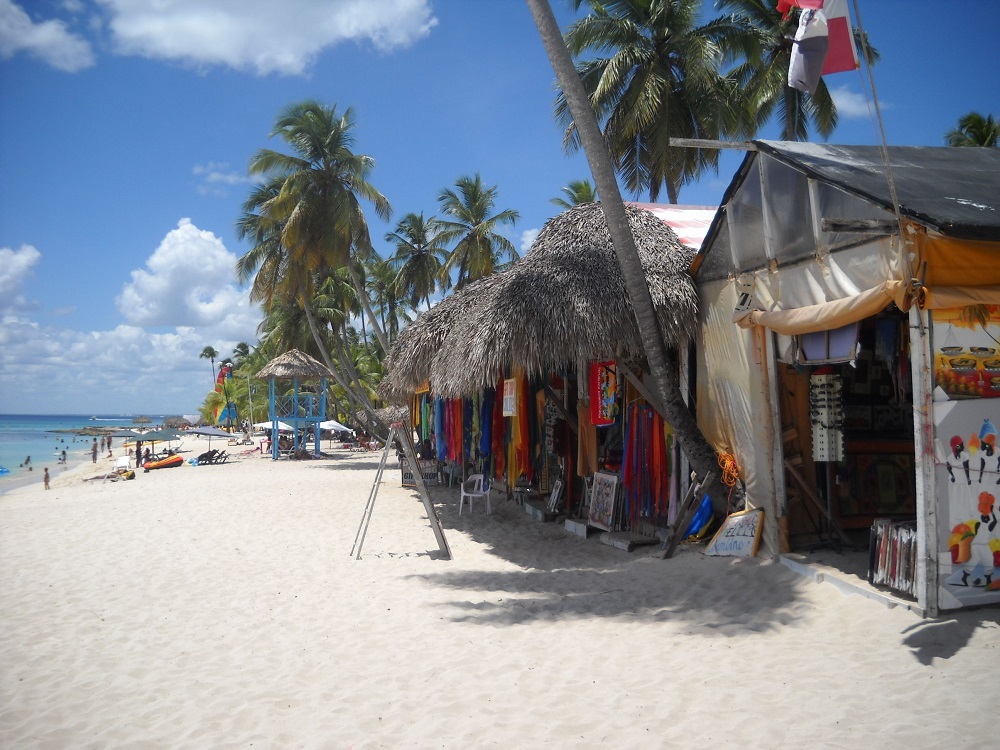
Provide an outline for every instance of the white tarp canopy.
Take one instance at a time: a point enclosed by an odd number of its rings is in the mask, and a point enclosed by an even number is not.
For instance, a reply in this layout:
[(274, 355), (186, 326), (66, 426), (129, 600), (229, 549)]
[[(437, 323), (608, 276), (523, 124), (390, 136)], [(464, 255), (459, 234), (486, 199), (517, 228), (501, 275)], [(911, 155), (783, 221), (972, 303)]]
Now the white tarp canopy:
[[(254, 429), (273, 429), (273, 424), (270, 420), (265, 422), (259, 422), (252, 425)], [(293, 427), (283, 422), (279, 421), (277, 423), (279, 431), (286, 431), (290, 432), (295, 430)]]
[(326, 420), (319, 424), (320, 429), (341, 432), (352, 432), (352, 430), (335, 420)]

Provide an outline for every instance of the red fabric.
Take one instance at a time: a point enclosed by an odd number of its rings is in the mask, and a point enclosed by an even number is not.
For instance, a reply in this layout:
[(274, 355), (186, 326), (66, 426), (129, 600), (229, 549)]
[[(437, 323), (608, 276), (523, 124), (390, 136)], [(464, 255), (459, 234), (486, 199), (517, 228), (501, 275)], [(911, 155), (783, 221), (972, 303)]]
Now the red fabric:
[(782, 15), (783, 19), (787, 18), (792, 8), (796, 7), (804, 9), (822, 9), (824, 6), (824, 0), (778, 0), (776, 8)]

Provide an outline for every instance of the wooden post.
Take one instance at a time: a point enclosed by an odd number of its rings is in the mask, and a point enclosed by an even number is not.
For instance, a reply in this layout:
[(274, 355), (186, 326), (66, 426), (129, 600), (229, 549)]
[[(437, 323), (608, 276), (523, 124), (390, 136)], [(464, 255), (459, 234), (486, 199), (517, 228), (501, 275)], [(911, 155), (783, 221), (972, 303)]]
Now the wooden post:
[(416, 484), (441, 553), (445, 559), (452, 559), (452, 554), (446, 539), (437, 514), (424, 483), (419, 463), (417, 459), (412, 441), (412, 437), (407, 429), (404, 429), (402, 423), (398, 422), (390, 425), (390, 432), (394, 431), (399, 438), (405, 455), (413, 473)]

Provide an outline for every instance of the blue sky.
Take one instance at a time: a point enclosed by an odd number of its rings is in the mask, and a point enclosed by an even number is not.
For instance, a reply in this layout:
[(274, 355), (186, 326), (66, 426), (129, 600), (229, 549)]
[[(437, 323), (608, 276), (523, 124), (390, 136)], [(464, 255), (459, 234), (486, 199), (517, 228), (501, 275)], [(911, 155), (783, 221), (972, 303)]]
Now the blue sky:
[[(522, 0), (175, 0), (0, 0), (0, 413), (190, 413), (212, 386), (208, 363), (197, 356), (206, 344), (228, 353), (239, 340), (254, 343), (260, 315), (234, 281), (233, 262), (248, 249), (235, 238), (234, 224), (249, 186), (245, 168), (255, 149), (281, 146), (267, 137), (282, 108), (308, 98), (356, 111), (356, 149), (377, 161), (370, 181), (392, 202), (395, 221), (410, 211), (435, 214), (437, 194), (460, 176), (477, 172), (499, 191), (498, 207), (517, 209), (522, 218), (507, 235), (521, 251), (556, 209), (550, 202), (570, 180), (590, 177), (583, 155), (566, 156), (552, 115), (553, 75), (526, 5)], [(1000, 115), (995, 49), (1000, 25), (1000, 1), (978, 0), (952, 5), (935, 0), (860, 0), (861, 22), (883, 57), (873, 74), (888, 141), (892, 145), (943, 145), (943, 135), (969, 110)], [(868, 83), (857, 73), (827, 77), (840, 107), (841, 121), (831, 143), (876, 143)], [(741, 157), (727, 152), (719, 173), (681, 191), (682, 204), (717, 205)], [(386, 256), (385, 225), (368, 212), (376, 247)], [(564, 28), (575, 16), (566, 0), (549, 0)]]

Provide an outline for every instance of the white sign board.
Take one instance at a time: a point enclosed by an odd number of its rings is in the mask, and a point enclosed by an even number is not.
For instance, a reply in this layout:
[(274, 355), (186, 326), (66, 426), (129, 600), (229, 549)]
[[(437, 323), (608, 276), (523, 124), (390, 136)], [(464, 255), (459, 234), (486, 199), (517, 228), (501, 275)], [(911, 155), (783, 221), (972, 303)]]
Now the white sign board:
[(705, 555), (748, 557), (754, 557), (756, 553), (763, 524), (764, 509), (754, 509), (733, 514), (727, 517), (719, 530), (709, 544), (705, 551)]

